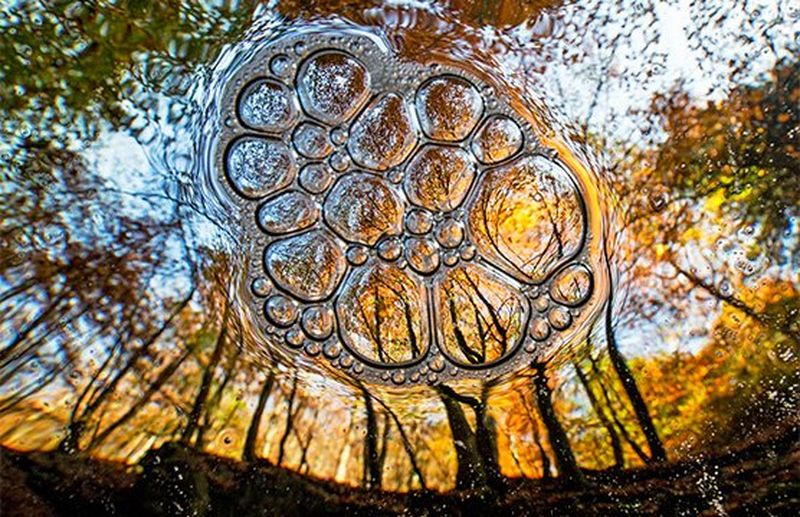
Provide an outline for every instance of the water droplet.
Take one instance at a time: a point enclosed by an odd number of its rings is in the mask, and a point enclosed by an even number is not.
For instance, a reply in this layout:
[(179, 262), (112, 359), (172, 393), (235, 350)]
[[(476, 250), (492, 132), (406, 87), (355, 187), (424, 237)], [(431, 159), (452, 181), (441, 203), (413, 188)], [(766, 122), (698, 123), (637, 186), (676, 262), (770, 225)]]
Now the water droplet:
[(315, 159), (321, 159), (329, 155), (333, 148), (327, 137), (327, 133), (323, 127), (317, 124), (309, 122), (305, 122), (297, 126), (292, 136), (292, 140), (297, 151), (302, 155), (308, 158)]
[(508, 356), (524, 336), (528, 305), (516, 286), (510, 284), (502, 277), (487, 267), (479, 264), (468, 263), (446, 271), (434, 287), (434, 307), (441, 337), (439, 344), (442, 351), (452, 362), (463, 365), (487, 365)]
[(313, 339), (322, 340), (328, 338), (333, 331), (334, 319), (334, 315), (332, 309), (326, 306), (313, 306), (304, 310), (301, 320), (301, 325), (306, 334)]
[(368, 99), (370, 91), (370, 76), (366, 68), (356, 59), (348, 54), (337, 51), (323, 51), (314, 55), (304, 63), (298, 73), (297, 84), (301, 104), (311, 116), (328, 124), (337, 125), (352, 117)]
[(324, 345), (323, 349), (323, 353), (326, 357), (330, 359), (334, 359), (338, 357), (341, 353), (342, 349), (339, 343), (335, 341), (329, 341)]
[(550, 291), (550, 295), (555, 302), (572, 307), (579, 305), (586, 301), (589, 297), (593, 288), (593, 278), (587, 266), (579, 264), (569, 266), (558, 273), (551, 284)]
[(443, 260), (444, 264), (451, 267), (457, 264), (459, 259), (459, 256), (457, 252), (453, 250), (449, 250), (443, 254)]
[(394, 93), (388, 93), (375, 100), (356, 121), (351, 130), (348, 149), (355, 163), (363, 167), (383, 171), (399, 164), (411, 153), (417, 140), (417, 131), (408, 109), (402, 97)]
[(388, 261), (394, 261), (402, 254), (402, 242), (397, 237), (391, 237), (381, 241), (378, 246), (378, 253), (381, 258)]
[(334, 174), (328, 165), (321, 163), (310, 163), (301, 169), (299, 176), (299, 182), (301, 187), (312, 194), (320, 194), (326, 191), (332, 185), (334, 178)]
[(291, 60), (287, 55), (283, 54), (278, 54), (271, 59), (269, 66), (270, 70), (274, 75), (279, 77), (283, 77), (287, 76), (290, 70), (291, 66)]
[(288, 345), (294, 348), (299, 348), (303, 343), (303, 335), (299, 329), (293, 328), (286, 332), (285, 340)]
[(274, 324), (280, 327), (288, 327), (294, 322), (297, 316), (297, 309), (294, 303), (283, 295), (277, 295), (270, 297), (265, 305), (265, 312), (268, 319)]
[(727, 279), (723, 279), (719, 285), (719, 291), (722, 297), (728, 298), (733, 295), (733, 287), (731, 283)]
[(543, 341), (549, 336), (550, 332), (550, 328), (546, 320), (540, 316), (536, 318), (532, 319), (529, 325), (529, 332), (532, 338), (538, 341)]
[(265, 297), (269, 295), (272, 290), (272, 286), (268, 279), (260, 277), (253, 280), (251, 287), (252, 292), (257, 296), (261, 297)]
[(475, 175), (474, 163), (466, 151), (457, 147), (434, 145), (425, 145), (414, 156), (409, 163), (404, 181), (404, 189), (410, 201), (415, 204), (433, 211), (451, 211), (460, 205), (466, 195)]
[(350, 157), (346, 152), (342, 151), (336, 151), (332, 153), (329, 159), (329, 163), (331, 167), (335, 170), (339, 172), (343, 172), (347, 170), (350, 166)]
[(265, 79), (259, 79), (249, 84), (241, 94), (238, 106), (238, 114), (243, 123), (252, 128), (267, 131), (283, 131), (293, 124), (298, 114), (293, 99), (294, 93), (282, 84), (276, 81)]
[(435, 234), (437, 242), (443, 247), (448, 248), (455, 248), (459, 246), (463, 240), (464, 236), (464, 231), (463, 226), (460, 221), (450, 218), (446, 218), (438, 224)]
[(348, 278), (334, 305), (342, 339), (352, 353), (363, 359), (381, 364), (398, 364), (424, 356), (428, 346), (429, 334), (426, 306), (424, 302), (425, 288), (417, 279), (391, 264), (375, 261), (356, 270)]
[(257, 214), (257, 222), (265, 232), (277, 235), (289, 233), (309, 227), (319, 219), (320, 211), (315, 202), (307, 195), (299, 191), (291, 190), (272, 198), (262, 205)]
[(475, 246), (471, 244), (468, 244), (461, 248), (460, 255), (461, 259), (466, 260), (472, 260), (476, 254), (476, 250)]
[(554, 307), (548, 314), (548, 320), (554, 329), (559, 330), (563, 330), (569, 327), (572, 318), (568, 310), (562, 307)]
[(472, 143), (473, 154), (484, 164), (494, 164), (504, 160), (516, 154), (523, 147), (523, 134), (517, 123), (512, 119), (504, 115), (497, 115), (487, 119), (479, 129)]
[(444, 141), (458, 141), (464, 139), (472, 130), (479, 120), (483, 110), (483, 102), (479, 93), (475, 87), (465, 79), (450, 74), (433, 78), (425, 83), (417, 93), (416, 102), (416, 108), (423, 132), (432, 139)]
[(301, 234), (285, 238), (271, 244), (265, 252), (265, 263), (271, 277), (281, 288), (299, 298), (308, 301), (319, 301), (330, 296), (343, 278), (346, 268), (344, 253), (337, 241), (326, 230), (314, 230)]
[(551, 272), (578, 252), (582, 243), (585, 224), (581, 198), (569, 174), (557, 164), (541, 156), (528, 156), (487, 171), (480, 177), (476, 191), (470, 202), (468, 220), (470, 237), (479, 249), (482, 257), (522, 282), (535, 283), (543, 281)]
[(438, 249), (433, 241), (429, 239), (410, 238), (405, 242), (405, 257), (412, 269), (421, 274), (429, 274), (435, 271), (439, 265), (439, 256)]
[(539, 312), (545, 312), (549, 308), (550, 302), (548, 297), (544, 296), (540, 296), (533, 301), (533, 307)]
[(340, 177), (328, 195), (323, 208), (325, 220), (337, 234), (347, 241), (365, 244), (370, 246), (374, 244), (384, 235), (398, 235), (401, 231), (403, 205), (397, 193), (382, 179), (370, 174), (362, 173), (354, 173)]
[(365, 263), (368, 258), (368, 253), (367, 249), (363, 246), (359, 245), (352, 245), (347, 251), (347, 258), (349, 263), (356, 266), (359, 266)]
[(340, 126), (332, 129), (330, 133), (330, 140), (336, 145), (341, 145), (345, 144), (348, 138), (349, 134), (347, 128)]
[(234, 141), (228, 149), (225, 164), (226, 173), (232, 185), (237, 192), (245, 197), (254, 198), (263, 197), (286, 186), (293, 180), (297, 166), (288, 147), (278, 140), (256, 137), (243, 137)]
[(405, 217), (405, 226), (408, 231), (413, 234), (425, 234), (431, 230), (433, 223), (433, 219), (430, 213), (419, 209), (415, 209), (408, 212)]

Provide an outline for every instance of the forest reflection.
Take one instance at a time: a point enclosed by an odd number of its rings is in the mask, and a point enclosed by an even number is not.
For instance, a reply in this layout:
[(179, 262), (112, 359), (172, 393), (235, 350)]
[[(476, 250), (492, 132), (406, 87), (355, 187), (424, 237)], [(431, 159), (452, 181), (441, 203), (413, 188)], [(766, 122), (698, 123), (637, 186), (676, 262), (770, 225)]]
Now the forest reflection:
[[(504, 2), (481, 10), (468, 1), (424, 9), (330, 2), (307, 10), (302, 2), (279, 3), (275, 11), (243, 5), (213, 9), (175, 1), (145, 9), (136, 2), (98, 5), (22, 3), (0, 24), (1, 86), (3, 130), (0, 218), (0, 443), (15, 450), (48, 450), (133, 463), (168, 442), (244, 461), (263, 460), (317, 478), (388, 490), (471, 488), (502, 485), (505, 478), (562, 478), (580, 485), (591, 472), (649, 465), (724, 452), (797, 425), (800, 328), (800, 272), (798, 217), (800, 199), (800, 66), (795, 13), (771, 4), (756, 8), (747, 3), (683, 2), (695, 17), (684, 29), (688, 52), (710, 68), (688, 77), (662, 39), (664, 10), (647, 2), (574, 6), (551, 2)], [(613, 282), (608, 302), (586, 338), (564, 355), (497, 382), (469, 381), (400, 391), (336, 377), (301, 360), (250, 356), (263, 348), (242, 315), (233, 277), (243, 261), (228, 230), (187, 179), (197, 151), (191, 138), (206, 99), (193, 81), (210, 86), (216, 60), (244, 36), (275, 29), (333, 13), (383, 32), (408, 52), (434, 42), (458, 59), (463, 45), (490, 56), (549, 108), (539, 116), (564, 138), (564, 149), (602, 178), (598, 188), (613, 220), (603, 257)], [(520, 331), (513, 293), (491, 293), (501, 322), (479, 340), (480, 329), (465, 330), (465, 347), (452, 336), (447, 346), (465, 362), (486, 363), (506, 353)], [(416, 357), (417, 310), (411, 284), (384, 288), (415, 322), (396, 311), (385, 316), (407, 340), (364, 352), (391, 363)], [(442, 289), (463, 290), (441, 313), (471, 302), (468, 271)], [(371, 302), (349, 318), (353, 327), (373, 329), (380, 307)], [(455, 317), (441, 332), (456, 336)], [(710, 37), (704, 21), (717, 28)]]

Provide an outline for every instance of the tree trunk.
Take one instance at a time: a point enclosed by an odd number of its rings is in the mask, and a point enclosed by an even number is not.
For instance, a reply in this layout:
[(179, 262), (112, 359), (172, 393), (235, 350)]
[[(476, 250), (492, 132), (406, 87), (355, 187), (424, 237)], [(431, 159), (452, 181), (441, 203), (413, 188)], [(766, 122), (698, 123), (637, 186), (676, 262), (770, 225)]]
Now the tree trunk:
[(451, 390), (439, 385), (438, 390), (447, 414), (457, 458), (456, 490), (471, 489), (487, 485), (487, 480), (484, 463), (479, 452), (476, 437), (471, 428), (458, 401), (447, 392)]
[(488, 388), (485, 383), (482, 389), (480, 402), (478, 406), (474, 408), (476, 417), (476, 430), (475, 432), (478, 451), (484, 463), (484, 467), (489, 485), (495, 488), (501, 487), (504, 483), (504, 478), (500, 470), (498, 456), (495, 424), (494, 420), (488, 413)]
[(624, 459), (620, 437), (609, 420), (591, 388), (588, 378), (576, 361), (574, 367), (578, 378), (586, 392), (591, 405), (608, 434), (610, 440), (614, 458), (614, 468), (619, 469), (624, 468)]
[(281, 466), (285, 453), (285, 449), (288, 438), (294, 424), (293, 420), (294, 414), (293, 410), (297, 387), (297, 373), (295, 373), (291, 391), (287, 401), (286, 422), (283, 434), (279, 443), (279, 452), (276, 464), (277, 466)]
[(181, 439), (184, 444), (189, 445), (199, 425), (200, 419), (206, 406), (215, 371), (221, 358), (227, 336), (227, 326), (229, 313), (230, 303), (226, 300), (218, 337), (213, 351), (208, 364), (204, 370), (200, 387), (188, 417), (186, 426), (183, 432)]
[(370, 488), (378, 488), (380, 485), (381, 472), (378, 452), (377, 447), (377, 433), (378, 435), (377, 421), (371, 397), (365, 388), (361, 387), (364, 401), (367, 420), (366, 427), (366, 434), (364, 442), (364, 480), (366, 485)]
[(255, 448), (260, 428), (260, 424), (266, 403), (272, 390), (274, 379), (274, 372), (270, 371), (259, 395), (258, 401), (249, 425), (243, 449), (243, 459), (246, 461), (251, 461), (255, 459)]
[[(652, 462), (663, 462), (667, 459), (665, 450), (650, 415), (646, 404), (639, 390), (635, 380), (625, 359), (619, 350), (616, 340), (612, 321), (613, 303), (613, 292), (614, 288), (613, 283), (610, 289), (604, 316), (605, 330), (607, 347), (612, 365), (623, 386), (633, 408), (637, 419), (650, 449)], [(612, 273), (607, 248), (605, 254), (607, 272), (611, 278)]]
[(565, 432), (557, 416), (552, 403), (552, 391), (548, 383), (548, 378), (543, 364), (538, 363), (533, 365), (536, 371), (533, 377), (534, 390), (540, 415), (547, 430), (550, 443), (555, 456), (560, 476), (569, 484), (580, 486), (587, 484), (586, 480), (578, 465)]

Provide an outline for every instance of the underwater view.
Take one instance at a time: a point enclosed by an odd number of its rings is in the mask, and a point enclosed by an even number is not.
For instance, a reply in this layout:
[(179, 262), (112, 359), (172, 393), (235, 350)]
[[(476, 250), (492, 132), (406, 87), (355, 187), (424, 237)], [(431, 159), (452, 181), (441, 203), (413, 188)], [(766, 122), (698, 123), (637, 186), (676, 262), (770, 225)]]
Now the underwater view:
[(800, 499), (800, 4), (775, 0), (629, 0), (363, 1), (19, 0), (0, 5), (0, 516), (169, 515), (183, 516), (262, 515), (799, 515)]

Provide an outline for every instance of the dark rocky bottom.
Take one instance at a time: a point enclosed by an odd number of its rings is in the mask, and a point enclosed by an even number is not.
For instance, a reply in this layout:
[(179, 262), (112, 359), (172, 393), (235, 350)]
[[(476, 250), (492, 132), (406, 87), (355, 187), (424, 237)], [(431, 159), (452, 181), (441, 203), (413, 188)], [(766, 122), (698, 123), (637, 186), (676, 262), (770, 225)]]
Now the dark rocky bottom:
[(800, 511), (800, 441), (796, 426), (724, 454), (622, 471), (585, 472), (591, 486), (581, 489), (568, 488), (557, 480), (508, 480), (502, 489), (454, 492), (446, 495), (431, 493), (394, 494), (361, 490), (307, 478), (263, 462), (247, 464), (221, 459), (171, 444), (150, 453), (135, 467), (58, 453), (23, 453), (0, 448), (1, 513), (5, 516), (94, 515), (206, 515), (210, 516), (373, 515), (627, 515), (655, 514), (660, 515), (798, 515)]

